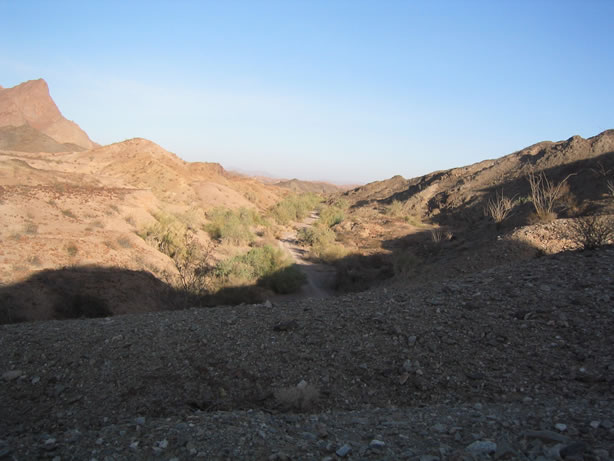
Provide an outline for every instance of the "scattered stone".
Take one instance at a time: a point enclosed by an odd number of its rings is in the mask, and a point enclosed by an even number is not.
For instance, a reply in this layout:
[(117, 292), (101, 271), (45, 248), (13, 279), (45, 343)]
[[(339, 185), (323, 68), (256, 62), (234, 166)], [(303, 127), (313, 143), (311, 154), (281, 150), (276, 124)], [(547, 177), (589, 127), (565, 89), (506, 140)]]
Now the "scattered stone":
[(2, 374), (2, 377), (4, 380), (11, 381), (16, 379), (23, 375), (23, 371), (19, 370), (11, 370)]
[(561, 432), (563, 432), (567, 430), (567, 425), (562, 423), (556, 423), (554, 428)]
[(540, 430), (538, 431), (530, 430), (525, 432), (525, 437), (532, 439), (537, 439), (548, 442), (558, 442), (565, 443), (569, 441), (567, 437), (555, 432), (547, 430)]
[(167, 439), (162, 439), (164, 440), (157, 441), (155, 445), (155, 447), (161, 449), (165, 449), (167, 448), (169, 443)]
[(415, 346), (415, 345), (417, 341), (417, 337), (412, 335), (408, 337), (408, 345), (411, 347)]
[(348, 455), (351, 451), (352, 449), (350, 445), (348, 444), (344, 444), (336, 451), (336, 455), (340, 457), (344, 457)]
[(448, 430), (446, 426), (440, 423), (433, 425), (431, 429), (434, 431), (442, 434), (447, 432), (447, 430)]
[(374, 439), (369, 443), (369, 447), (373, 449), (381, 449), (385, 447), (385, 442), (377, 439)]
[(497, 444), (491, 441), (487, 441), (477, 440), (472, 443), (466, 447), (466, 450), (474, 455), (493, 453), (497, 451)]
[(263, 304), (264, 307), (268, 308), (272, 308), (273, 306), (272, 302), (270, 300), (266, 300)]
[(135, 418), (135, 423), (139, 426), (145, 425), (146, 421), (146, 418), (141, 416), (142, 417), (139, 417)]

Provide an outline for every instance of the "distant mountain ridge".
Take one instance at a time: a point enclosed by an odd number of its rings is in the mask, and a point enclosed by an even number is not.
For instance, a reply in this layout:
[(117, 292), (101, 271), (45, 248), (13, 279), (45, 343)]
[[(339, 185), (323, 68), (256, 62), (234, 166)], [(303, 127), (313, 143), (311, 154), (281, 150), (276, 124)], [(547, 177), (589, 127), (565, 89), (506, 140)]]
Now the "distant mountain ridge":
[[(81, 128), (74, 122), (66, 119), (61, 113), (50, 95), (47, 83), (42, 78), (25, 82), (11, 88), (0, 88), (0, 127), (5, 127), (2, 133), (2, 148), (9, 150), (24, 151), (35, 151), (40, 146), (39, 152), (49, 148), (51, 152), (57, 152), (61, 149), (68, 150), (88, 150), (97, 146)], [(58, 145), (53, 145), (43, 136), (36, 136), (35, 132), (22, 127), (28, 127), (52, 139)], [(22, 138), (27, 130), (26, 137), (24, 142)], [(13, 142), (5, 141), (9, 137)]]

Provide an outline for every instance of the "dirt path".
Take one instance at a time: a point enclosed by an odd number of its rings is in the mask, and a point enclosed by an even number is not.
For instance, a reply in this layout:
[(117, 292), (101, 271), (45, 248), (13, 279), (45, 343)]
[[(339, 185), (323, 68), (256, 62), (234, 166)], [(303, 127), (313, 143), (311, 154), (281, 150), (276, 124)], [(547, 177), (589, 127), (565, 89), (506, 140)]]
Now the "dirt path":
[(283, 300), (300, 298), (305, 297), (322, 298), (334, 295), (333, 285), (336, 272), (334, 267), (326, 264), (315, 263), (308, 260), (306, 250), (299, 245), (297, 239), (297, 235), (298, 229), (309, 227), (320, 217), (314, 211), (310, 216), (297, 226), (297, 228), (282, 235), (279, 244), (286, 252), (290, 254), (300, 269), (306, 276), (307, 280), (299, 292), (291, 295), (280, 295), (276, 300)]

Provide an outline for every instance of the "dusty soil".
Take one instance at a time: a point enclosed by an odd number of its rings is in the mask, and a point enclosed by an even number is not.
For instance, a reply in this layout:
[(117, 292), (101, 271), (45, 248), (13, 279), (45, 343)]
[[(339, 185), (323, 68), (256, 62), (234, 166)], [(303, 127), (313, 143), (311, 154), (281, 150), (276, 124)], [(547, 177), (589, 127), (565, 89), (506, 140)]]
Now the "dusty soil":
[(410, 289), (401, 285), (359, 294), (274, 304), (215, 308), (120, 316), (107, 319), (58, 321), (0, 326), (1, 357), (0, 420), (1, 454), (18, 459), (59, 456), (63, 459), (146, 459), (150, 458), (263, 459), (610, 459), (614, 452), (614, 271), (614, 247), (592, 252), (562, 253)]

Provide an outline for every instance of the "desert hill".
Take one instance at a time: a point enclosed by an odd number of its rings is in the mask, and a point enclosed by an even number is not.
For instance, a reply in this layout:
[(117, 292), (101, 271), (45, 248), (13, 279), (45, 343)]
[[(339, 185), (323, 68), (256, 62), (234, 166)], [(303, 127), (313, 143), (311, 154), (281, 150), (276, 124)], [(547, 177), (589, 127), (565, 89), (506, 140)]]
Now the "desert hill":
[(388, 180), (375, 182), (349, 191), (343, 194), (355, 208), (376, 204), (388, 204), (395, 200), (403, 202), (408, 213), (430, 217), (442, 214), (443, 221), (453, 216), (468, 219), (478, 219), (485, 203), (495, 192), (502, 191), (509, 196), (519, 195), (526, 196), (529, 192), (526, 177), (532, 171), (546, 171), (555, 180), (560, 180), (570, 174), (569, 185), (579, 201), (597, 197), (607, 191), (606, 181), (595, 181), (595, 176), (606, 174), (614, 169), (614, 130), (608, 130), (586, 140), (579, 136), (574, 136), (565, 141), (553, 142), (542, 142), (497, 159), (484, 161), (468, 166), (430, 173), (424, 176), (411, 179), (396, 176)]
[[(97, 146), (77, 124), (64, 118), (49, 94), (48, 84), (42, 79), (25, 82), (12, 88), (0, 88), (0, 127), (19, 127), (28, 126), (52, 139), (61, 145), (69, 145), (78, 146), (76, 150), (86, 150)], [(10, 150), (19, 150), (32, 151), (38, 144), (42, 147), (39, 151), (48, 151), (44, 138), (35, 141), (33, 133), (9, 132), (0, 132), (1, 137), (11, 136), (13, 141), (10, 145)], [(25, 142), (22, 147), (18, 141)], [(10, 144), (5, 141), (0, 141), (3, 144)], [(20, 138), (25, 136), (24, 141)]]
[[(137, 235), (160, 220), (174, 220), (173, 228), (191, 227), (197, 240), (207, 245), (211, 239), (203, 229), (207, 222), (206, 213), (216, 208), (266, 210), (287, 194), (286, 190), (228, 172), (218, 163), (189, 163), (148, 140), (137, 138), (105, 146), (97, 146), (74, 124), (65, 120), (50, 97), (46, 83), (40, 79), (0, 91), (0, 120), (5, 126), (0, 127), (0, 214), (3, 218), (0, 239), (6, 243), (0, 251), (0, 284), (14, 283), (41, 272), (79, 266), (124, 271), (145, 271), (165, 280), (177, 271), (169, 256)], [(21, 318), (49, 318), (51, 302), (44, 289), (33, 289), (38, 301), (30, 299), (11, 300), (12, 309), (23, 310)], [(136, 305), (120, 293), (129, 290), (120, 283), (107, 283), (110, 277), (101, 277), (101, 284), (106, 288), (87, 294), (93, 297), (98, 291), (107, 292), (106, 300), (113, 305), (113, 312), (134, 311)], [(86, 281), (93, 277), (89, 271), (70, 273), (73, 281), (83, 276), (82, 286), (92, 286)], [(216, 254), (220, 259), (238, 249), (220, 248)], [(42, 277), (32, 281), (37, 287), (46, 280), (52, 283), (53, 277)], [(152, 278), (142, 277), (139, 283), (146, 285)], [(153, 284), (150, 289), (156, 293), (160, 286)], [(78, 145), (66, 143), (70, 140), (82, 143)]]
[(298, 193), (312, 193), (329, 194), (341, 191), (343, 188), (330, 183), (319, 181), (302, 181), (304, 180), (294, 179), (281, 181), (274, 183), (276, 185)]

